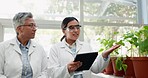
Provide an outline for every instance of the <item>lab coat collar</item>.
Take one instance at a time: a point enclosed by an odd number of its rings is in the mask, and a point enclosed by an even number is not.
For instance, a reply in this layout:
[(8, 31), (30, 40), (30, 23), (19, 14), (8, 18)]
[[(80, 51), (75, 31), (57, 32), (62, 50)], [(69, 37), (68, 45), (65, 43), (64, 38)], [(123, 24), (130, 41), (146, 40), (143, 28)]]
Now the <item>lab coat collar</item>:
[[(76, 52), (78, 53), (81, 48), (83, 44), (83, 42), (82, 42), (77, 39), (75, 43), (76, 43)], [(61, 48), (65, 48), (67, 51), (71, 52), (71, 50), (67, 47), (66, 42), (65, 38), (64, 40), (63, 38)]]
[[(15, 46), (12, 48), (17, 52), (22, 55), (21, 51), (19, 47), (19, 44), (17, 42), (17, 38), (15, 38), (10, 41), (10, 45), (11, 45)], [(36, 46), (34, 42), (31, 40), (30, 41), (29, 54), (29, 55), (33, 53)]]

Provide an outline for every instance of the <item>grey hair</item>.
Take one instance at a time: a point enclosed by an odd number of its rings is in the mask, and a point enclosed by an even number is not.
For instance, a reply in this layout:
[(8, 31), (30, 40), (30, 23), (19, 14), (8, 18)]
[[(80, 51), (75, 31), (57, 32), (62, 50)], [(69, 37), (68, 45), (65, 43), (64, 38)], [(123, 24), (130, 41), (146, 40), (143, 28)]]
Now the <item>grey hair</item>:
[(13, 22), (12, 20), (13, 24), (15, 30), (16, 32), (16, 28), (21, 25), (24, 25), (26, 19), (31, 18), (33, 18), (33, 16), (31, 12), (21, 12), (17, 13), (13, 18)]

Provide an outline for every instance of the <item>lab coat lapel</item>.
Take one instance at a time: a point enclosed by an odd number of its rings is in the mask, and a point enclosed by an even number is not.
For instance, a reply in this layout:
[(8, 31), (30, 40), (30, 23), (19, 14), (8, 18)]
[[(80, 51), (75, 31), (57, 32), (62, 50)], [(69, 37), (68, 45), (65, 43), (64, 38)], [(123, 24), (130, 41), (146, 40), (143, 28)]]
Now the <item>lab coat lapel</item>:
[(66, 44), (65, 41), (65, 39), (62, 41), (61, 48), (63, 48), (68, 52), (72, 54), (72, 52)]
[(68, 46), (64, 43), (63, 44), (64, 49), (65, 47), (66, 52), (68, 52), (72, 54), (72, 52)]
[(81, 43), (78, 39), (76, 42), (76, 52), (78, 53), (82, 47), (82, 41)]
[[(83, 44), (83, 43), (78, 40), (76, 40), (76, 52), (78, 53), (81, 48)], [(63, 45), (60, 47), (64, 47), (66, 51), (70, 52), (72, 55), (72, 51), (68, 48), (70, 47), (67, 47), (66, 43), (65, 45), (65, 40), (63, 40), (62, 43)]]
[(72, 53), (70, 49), (67, 47), (65, 47), (66, 51), (70, 52), (71, 53)]
[(11, 46), (13, 46), (13, 49), (18, 53), (22, 55), (21, 51), (18, 44), (17, 45), (16, 39), (17, 38), (13, 39), (12, 40), (10, 43)]
[(22, 55), (22, 53), (18, 45), (16, 44), (15, 43), (13, 49), (18, 53)]

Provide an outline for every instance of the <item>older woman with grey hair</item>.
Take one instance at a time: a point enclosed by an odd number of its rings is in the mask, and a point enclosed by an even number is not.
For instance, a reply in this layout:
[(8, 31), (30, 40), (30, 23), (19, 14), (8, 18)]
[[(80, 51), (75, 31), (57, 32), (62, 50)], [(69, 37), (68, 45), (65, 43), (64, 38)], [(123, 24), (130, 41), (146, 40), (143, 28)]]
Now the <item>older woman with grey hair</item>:
[(36, 30), (37, 30), (37, 26), (33, 18), (33, 17), (32, 13), (28, 12), (20, 12), (16, 14), (13, 19), (13, 23), (15, 30), (17, 34), (17, 36), (13, 39), (3, 42), (0, 43), (0, 78), (47, 78), (47, 71), (46, 73), (47, 65), (47, 56), (42, 46), (36, 43), (32, 40), (35, 36)]

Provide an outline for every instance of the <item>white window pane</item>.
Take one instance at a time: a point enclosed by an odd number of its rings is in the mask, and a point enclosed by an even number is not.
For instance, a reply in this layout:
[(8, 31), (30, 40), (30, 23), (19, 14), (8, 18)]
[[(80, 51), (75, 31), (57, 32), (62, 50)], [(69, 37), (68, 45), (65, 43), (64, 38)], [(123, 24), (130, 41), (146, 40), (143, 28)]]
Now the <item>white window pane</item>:
[(4, 28), (4, 41), (14, 38), (16, 35), (14, 28)]

